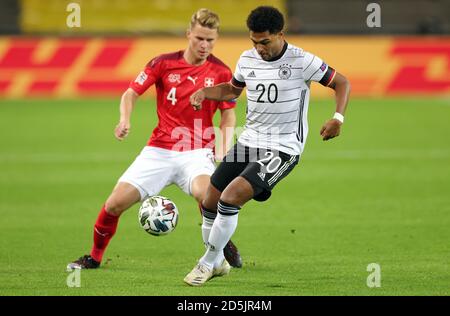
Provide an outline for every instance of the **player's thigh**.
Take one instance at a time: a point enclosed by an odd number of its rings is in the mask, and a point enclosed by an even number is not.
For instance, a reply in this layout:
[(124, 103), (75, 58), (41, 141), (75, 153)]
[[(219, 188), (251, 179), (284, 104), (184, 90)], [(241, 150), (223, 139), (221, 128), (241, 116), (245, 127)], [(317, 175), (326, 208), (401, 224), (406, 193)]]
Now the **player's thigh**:
[(223, 161), (217, 168), (211, 177), (211, 183), (218, 192), (223, 192), (228, 185), (245, 169), (248, 164), (245, 155), (245, 148), (236, 143), (233, 148), (229, 150)]
[(119, 183), (128, 183), (137, 189), (140, 195), (140, 200), (142, 200), (149, 196), (157, 195), (166, 186), (171, 183), (171, 179), (173, 175), (174, 166), (172, 152), (170, 151), (154, 147), (146, 146), (140, 154), (125, 172), (118, 180)]
[(264, 201), (270, 198), (272, 189), (285, 177), (292, 171), (299, 161), (299, 156), (293, 156), (280, 152), (278, 152), (273, 155), (269, 155), (266, 157), (272, 157), (269, 159), (265, 158), (257, 162), (250, 162), (245, 169), (240, 175), (240, 176), (244, 178), (250, 183), (253, 188), (254, 194), (253, 198), (257, 201)]
[(214, 156), (212, 150), (206, 149), (198, 149), (192, 151), (182, 152), (177, 155), (176, 162), (176, 172), (174, 178), (174, 183), (186, 193), (186, 194), (194, 196), (197, 200), (201, 201), (205, 194), (209, 183), (209, 179), (215, 170)]

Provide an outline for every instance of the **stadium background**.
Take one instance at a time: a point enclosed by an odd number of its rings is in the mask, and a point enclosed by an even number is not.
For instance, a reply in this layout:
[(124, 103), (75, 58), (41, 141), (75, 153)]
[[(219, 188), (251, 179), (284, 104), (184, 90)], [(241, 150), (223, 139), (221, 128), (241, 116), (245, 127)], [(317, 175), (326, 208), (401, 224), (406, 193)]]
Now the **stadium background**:
[[(368, 1), (223, 0), (214, 2), (198, 0), (71, 1), (5, 0), (0, 3), (0, 149), (0, 232), (0, 295), (93, 295), (116, 294), (179, 295), (449, 295), (450, 153), (450, 35), (450, 2), (418, 0), (380, 1), (382, 28), (369, 28), (366, 23)], [(222, 34), (213, 53), (233, 69), (241, 52), (251, 46), (244, 22), (250, 10), (261, 4), (272, 4), (286, 14), (288, 41), (318, 55), (351, 80), (352, 96), (342, 137), (323, 145), (315, 132), (333, 112), (332, 91), (314, 85), (310, 110), (311, 132), (302, 162), (295, 173), (280, 185), (271, 201), (266, 204), (250, 203), (242, 213), (236, 237), (245, 260), (244, 268), (221, 280), (215, 280), (209, 291), (185, 288), (180, 282), (202, 251), (200, 244), (199, 217), (193, 202), (173, 186), (163, 192), (175, 200), (182, 211), (180, 226), (171, 237), (156, 239), (144, 235), (137, 225), (135, 207), (125, 215), (106, 255), (105, 270), (83, 272), (81, 289), (67, 288), (64, 264), (90, 248), (92, 225), (98, 210), (119, 176), (143, 146), (155, 124), (154, 87), (139, 102), (132, 122), (133, 132), (124, 143), (116, 142), (111, 135), (117, 119), (119, 96), (152, 56), (186, 47), (185, 32), (190, 15), (203, 6), (220, 13)], [(382, 270), (382, 287), (367, 288), (367, 264), (378, 261)], [(81, 9), (81, 27), (67, 28), (67, 4), (77, 2)], [(241, 96), (237, 113), (239, 126), (244, 122), (245, 98)]]

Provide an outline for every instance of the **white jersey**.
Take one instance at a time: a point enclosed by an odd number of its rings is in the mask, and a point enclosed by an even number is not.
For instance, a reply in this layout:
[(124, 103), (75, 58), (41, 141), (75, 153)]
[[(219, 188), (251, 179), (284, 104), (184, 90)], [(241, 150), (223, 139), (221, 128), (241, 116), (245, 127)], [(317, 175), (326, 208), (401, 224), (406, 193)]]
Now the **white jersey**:
[(264, 61), (254, 48), (243, 52), (237, 64), (232, 84), (240, 88), (247, 86), (247, 111), (245, 128), (238, 140), (244, 146), (263, 148), (280, 151), (292, 155), (300, 155), (303, 151), (308, 132), (308, 124), (307, 117), (310, 94), (310, 81), (319, 81), (326, 86), (334, 77), (334, 70), (330, 68), (318, 57), (290, 44), (285, 44), (281, 57), (273, 61)]

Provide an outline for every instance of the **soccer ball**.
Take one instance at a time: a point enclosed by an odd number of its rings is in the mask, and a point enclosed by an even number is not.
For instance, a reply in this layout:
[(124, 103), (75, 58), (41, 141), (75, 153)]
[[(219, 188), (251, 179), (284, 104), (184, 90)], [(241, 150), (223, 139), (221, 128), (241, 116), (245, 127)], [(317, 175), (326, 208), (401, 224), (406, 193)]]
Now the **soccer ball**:
[(144, 200), (139, 210), (138, 217), (141, 227), (150, 234), (156, 236), (166, 235), (173, 231), (177, 225), (179, 212), (175, 204), (168, 198), (161, 196), (151, 196)]

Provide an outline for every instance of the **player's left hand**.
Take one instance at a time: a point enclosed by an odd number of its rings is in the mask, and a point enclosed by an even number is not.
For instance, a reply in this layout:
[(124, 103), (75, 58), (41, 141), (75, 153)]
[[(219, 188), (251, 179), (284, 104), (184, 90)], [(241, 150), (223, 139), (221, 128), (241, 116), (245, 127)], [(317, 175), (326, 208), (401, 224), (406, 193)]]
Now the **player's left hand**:
[(321, 135), (324, 141), (326, 141), (335, 137), (339, 136), (340, 132), (340, 127), (342, 124), (339, 120), (335, 119), (331, 119), (324, 124), (320, 131), (320, 135)]

